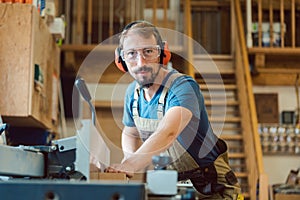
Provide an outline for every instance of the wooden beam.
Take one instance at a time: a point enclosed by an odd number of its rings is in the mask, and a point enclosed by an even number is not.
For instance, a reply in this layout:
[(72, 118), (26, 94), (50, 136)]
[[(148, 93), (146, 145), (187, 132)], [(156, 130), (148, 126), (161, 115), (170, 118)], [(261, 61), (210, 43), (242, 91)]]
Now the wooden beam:
[(248, 53), (251, 54), (261, 53), (265, 54), (280, 55), (300, 55), (300, 48), (284, 47), (286, 48), (277, 48), (261, 47), (254, 47), (252, 48), (248, 48)]
[[(298, 70), (277, 70), (263, 70), (259, 69), (256, 71), (258, 71), (257, 75), (256, 75), (252, 77), (253, 83), (254, 85), (271, 86), (294, 86), (295, 82), (297, 78), (297, 72), (300, 73), (300, 71)], [(290, 71), (290, 73), (286, 72), (289, 71)], [(296, 73), (291, 73), (294, 72)]]
[(65, 44), (67, 45), (62, 45), (61, 48), (62, 51), (70, 51), (85, 52), (89, 52), (94, 50), (97, 51), (102, 51), (106, 52), (113, 51), (114, 53), (114, 49), (117, 47), (117, 43), (116, 45), (98, 45), (94, 44), (86, 45), (79, 45), (73, 44), (75, 45), (71, 45)]

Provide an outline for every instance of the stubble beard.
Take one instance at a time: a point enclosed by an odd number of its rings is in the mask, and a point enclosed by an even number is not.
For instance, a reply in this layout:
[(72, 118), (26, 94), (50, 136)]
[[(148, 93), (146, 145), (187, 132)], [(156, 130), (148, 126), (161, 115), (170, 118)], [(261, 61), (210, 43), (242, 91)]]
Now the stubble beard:
[(143, 66), (145, 67), (141, 67), (139, 70), (138, 69), (136, 73), (141, 72), (139, 71), (143, 71), (150, 72), (151, 74), (151, 75), (148, 79), (147, 76), (143, 76), (139, 79), (137, 78), (136, 80), (142, 89), (143, 88), (149, 88), (153, 85), (156, 78), (158, 74), (159, 70), (158, 71), (157, 73), (153, 73), (153, 69), (151, 67)]

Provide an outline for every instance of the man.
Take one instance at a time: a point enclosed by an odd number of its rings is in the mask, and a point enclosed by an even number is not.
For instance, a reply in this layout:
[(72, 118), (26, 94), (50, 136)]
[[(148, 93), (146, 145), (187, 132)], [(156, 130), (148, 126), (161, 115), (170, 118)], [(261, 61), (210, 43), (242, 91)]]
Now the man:
[(195, 80), (188, 76), (179, 73), (175, 70), (165, 68), (171, 56), (166, 43), (162, 39), (157, 29), (150, 23), (143, 21), (136, 21), (126, 26), (120, 36), (119, 46), (116, 50), (116, 65), (123, 71), (128, 71), (135, 81), (131, 83), (126, 91), (123, 120), (124, 128), (122, 132), (122, 146), (124, 154), (124, 158), (120, 164), (113, 164), (106, 169), (107, 172), (125, 172), (129, 178), (135, 173), (144, 171), (151, 165), (152, 157), (164, 153), (172, 157), (172, 162), (165, 167), (168, 169), (174, 169), (178, 171), (178, 180), (185, 180), (190, 179), (197, 191), (206, 198), (213, 199), (236, 199), (239, 192), (238, 181), (228, 165), (226, 144), (214, 134), (209, 121), (204, 102), (199, 86)]

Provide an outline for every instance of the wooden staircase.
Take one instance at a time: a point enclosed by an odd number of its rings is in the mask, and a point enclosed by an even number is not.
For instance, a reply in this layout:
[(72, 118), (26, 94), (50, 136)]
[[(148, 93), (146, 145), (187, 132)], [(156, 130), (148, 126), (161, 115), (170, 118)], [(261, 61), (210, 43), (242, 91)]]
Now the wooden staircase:
[[(229, 163), (237, 176), (245, 199), (251, 199), (268, 200), (267, 177), (264, 172), (263, 168), (261, 147), (257, 130), (257, 122), (255, 104), (252, 89), (252, 82), (250, 74), (248, 57), (244, 35), (240, 2), (239, 0), (231, 0), (229, 5), (231, 12), (231, 53), (227, 55), (197, 55), (194, 54), (187, 56), (192, 58), (195, 67), (201, 71), (192, 70), (191, 65), (187, 66), (191, 76), (194, 76), (199, 83), (205, 98), (208, 112), (215, 133), (227, 142), (229, 149)], [(207, 1), (199, 1), (185, 0), (185, 10), (186, 27), (192, 27), (192, 13), (197, 10), (201, 12), (203, 5), (207, 6)], [(186, 34), (193, 39), (192, 31), (187, 28)], [(218, 6), (220, 1), (214, 1), (213, 6)]]
[[(237, 176), (242, 189), (242, 193), (247, 200), (250, 197), (249, 192), (249, 185), (248, 180), (249, 170), (246, 162), (247, 156), (244, 149), (245, 144), (242, 131), (243, 129), (241, 122), (242, 121), (241, 110), (239, 109), (240, 101), (238, 92), (240, 88), (236, 79), (236, 71), (234, 65), (233, 57), (230, 55), (212, 55), (211, 58), (199, 55), (194, 55), (195, 64), (199, 60), (208, 67), (202, 67), (200, 72), (195, 72), (195, 77), (200, 86), (202, 92), (204, 96), (206, 106), (212, 126), (217, 135), (227, 142), (229, 150), (229, 161), (230, 165)], [(218, 70), (212, 70), (211, 65), (215, 65)]]

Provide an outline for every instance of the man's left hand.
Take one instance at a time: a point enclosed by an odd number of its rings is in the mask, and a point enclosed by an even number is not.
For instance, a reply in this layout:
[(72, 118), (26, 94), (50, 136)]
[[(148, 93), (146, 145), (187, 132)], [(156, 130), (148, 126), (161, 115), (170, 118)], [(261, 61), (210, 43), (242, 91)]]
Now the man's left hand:
[(127, 166), (124, 164), (112, 164), (112, 165), (108, 167), (103, 171), (110, 173), (125, 173), (128, 178), (132, 178), (134, 174), (134, 172), (132, 168), (128, 166)]

